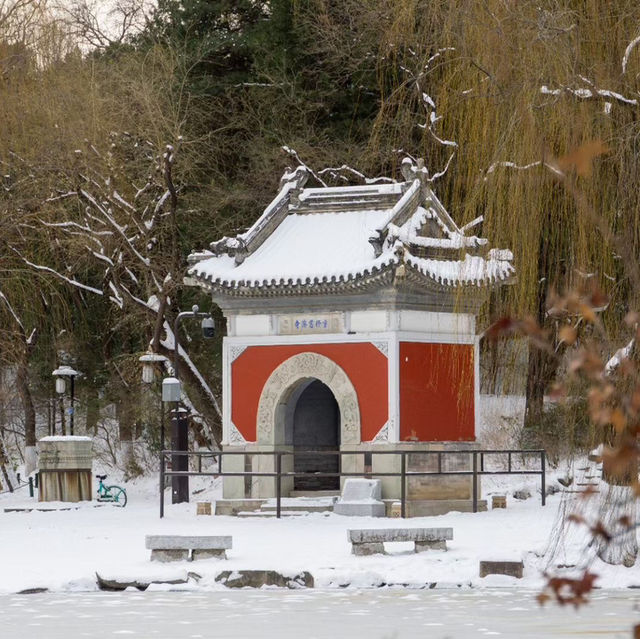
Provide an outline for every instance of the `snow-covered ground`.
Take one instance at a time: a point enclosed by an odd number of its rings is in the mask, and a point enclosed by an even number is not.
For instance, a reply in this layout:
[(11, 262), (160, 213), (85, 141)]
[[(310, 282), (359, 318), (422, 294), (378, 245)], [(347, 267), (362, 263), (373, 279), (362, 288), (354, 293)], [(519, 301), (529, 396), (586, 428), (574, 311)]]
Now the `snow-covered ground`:
[[(597, 586), (609, 588), (640, 586), (640, 570), (608, 566), (594, 559), (581, 530), (572, 525), (573, 534), (559, 539), (560, 523), (573, 508), (584, 509), (583, 502), (576, 494), (560, 493), (548, 497), (547, 506), (541, 507), (536, 478), (484, 478), (483, 485), (485, 496), (495, 493), (508, 494), (508, 509), (477, 513), (458, 513), (406, 520), (352, 517), (318, 513), (278, 520), (196, 515), (196, 501), (213, 500), (220, 495), (220, 480), (200, 479), (191, 481), (192, 503), (172, 506), (167, 490), (165, 519), (160, 520), (156, 479), (150, 477), (126, 484), (129, 500), (126, 509), (86, 502), (77, 510), (46, 512), (4, 512), (4, 508), (36, 504), (23, 489), (13, 494), (0, 495), (0, 593), (10, 593), (31, 588), (46, 588), (56, 591), (96, 590), (95, 573), (112, 578), (167, 579), (184, 577), (190, 570), (203, 577), (189, 588), (219, 588), (213, 578), (222, 570), (249, 569), (274, 569), (287, 574), (307, 570), (314, 576), (316, 587), (370, 587), (388, 584), (446, 587), (487, 586), (541, 588), (545, 569), (554, 572), (558, 564), (582, 567), (591, 562), (591, 570), (601, 575)], [(388, 556), (353, 557), (347, 538), (347, 529), (400, 526), (454, 528), (448, 551), (412, 552), (412, 544), (388, 544)], [(233, 535), (233, 547), (226, 562), (214, 559), (166, 564), (151, 563), (144, 542), (145, 535), (162, 533)], [(494, 559), (523, 559), (525, 568), (524, 580), (495, 576), (478, 578), (478, 561)], [(528, 487), (533, 497), (522, 502), (511, 497), (514, 489)], [(548, 482), (555, 483), (551, 472)]]

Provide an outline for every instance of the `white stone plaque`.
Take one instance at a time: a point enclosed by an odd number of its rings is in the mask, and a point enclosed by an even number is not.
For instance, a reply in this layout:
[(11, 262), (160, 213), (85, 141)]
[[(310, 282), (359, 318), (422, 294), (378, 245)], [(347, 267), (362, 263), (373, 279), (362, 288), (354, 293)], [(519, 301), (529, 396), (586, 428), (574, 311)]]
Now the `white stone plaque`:
[(325, 313), (323, 314), (311, 313), (306, 314), (284, 315), (278, 316), (278, 334), (283, 335), (309, 334), (318, 333), (340, 333), (344, 332), (344, 322), (342, 313)]

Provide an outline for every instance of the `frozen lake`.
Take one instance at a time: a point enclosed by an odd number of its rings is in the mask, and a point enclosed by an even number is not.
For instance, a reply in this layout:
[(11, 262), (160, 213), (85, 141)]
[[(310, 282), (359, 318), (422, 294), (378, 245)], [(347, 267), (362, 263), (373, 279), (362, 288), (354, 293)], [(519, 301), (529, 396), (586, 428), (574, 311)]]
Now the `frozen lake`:
[(577, 611), (548, 604), (542, 610), (536, 602), (534, 592), (519, 590), (421, 590), (382, 589), (374, 590), (231, 591), (83, 593), (0, 596), (1, 636), (13, 639), (53, 639), (89, 637), (96, 639), (127, 636), (146, 638), (157, 637), (187, 639), (260, 637), (290, 639), (340, 639), (344, 638), (395, 639), (426, 637), (430, 639), (492, 637), (514, 637), (525, 639), (573, 637), (629, 638), (633, 624), (640, 621), (639, 597), (632, 591), (596, 591), (590, 604)]

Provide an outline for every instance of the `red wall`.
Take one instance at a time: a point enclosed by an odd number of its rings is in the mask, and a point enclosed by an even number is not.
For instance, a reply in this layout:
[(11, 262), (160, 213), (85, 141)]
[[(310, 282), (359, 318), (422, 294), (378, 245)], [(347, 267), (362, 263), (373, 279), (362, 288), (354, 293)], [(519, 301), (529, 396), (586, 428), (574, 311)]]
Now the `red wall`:
[(475, 439), (474, 412), (474, 346), (470, 345), (400, 342), (400, 436), (402, 441), (462, 441)]
[(311, 352), (323, 355), (331, 359), (343, 369), (354, 385), (358, 398), (361, 421), (361, 434), (362, 442), (372, 440), (388, 419), (388, 364), (386, 356), (370, 343), (354, 343), (349, 344), (295, 345), (271, 346), (253, 346), (246, 348), (243, 352), (231, 365), (232, 393), (232, 421), (247, 441), (256, 441), (256, 428), (258, 405), (263, 387), (273, 370), (288, 358), (303, 352)]

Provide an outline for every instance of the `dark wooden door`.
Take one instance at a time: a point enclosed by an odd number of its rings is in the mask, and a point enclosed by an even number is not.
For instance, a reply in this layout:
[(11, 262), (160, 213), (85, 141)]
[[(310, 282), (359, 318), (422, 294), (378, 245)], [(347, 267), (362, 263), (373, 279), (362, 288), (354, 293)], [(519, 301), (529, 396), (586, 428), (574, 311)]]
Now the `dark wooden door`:
[[(340, 413), (338, 405), (332, 392), (325, 384), (317, 380), (308, 385), (297, 400), (293, 420), (293, 442), (296, 453), (294, 459), (294, 471), (299, 472), (339, 472), (340, 462), (338, 455), (321, 455), (303, 452), (307, 449), (334, 451), (339, 450)], [(299, 490), (339, 490), (339, 477), (299, 477), (294, 479), (294, 489)]]

